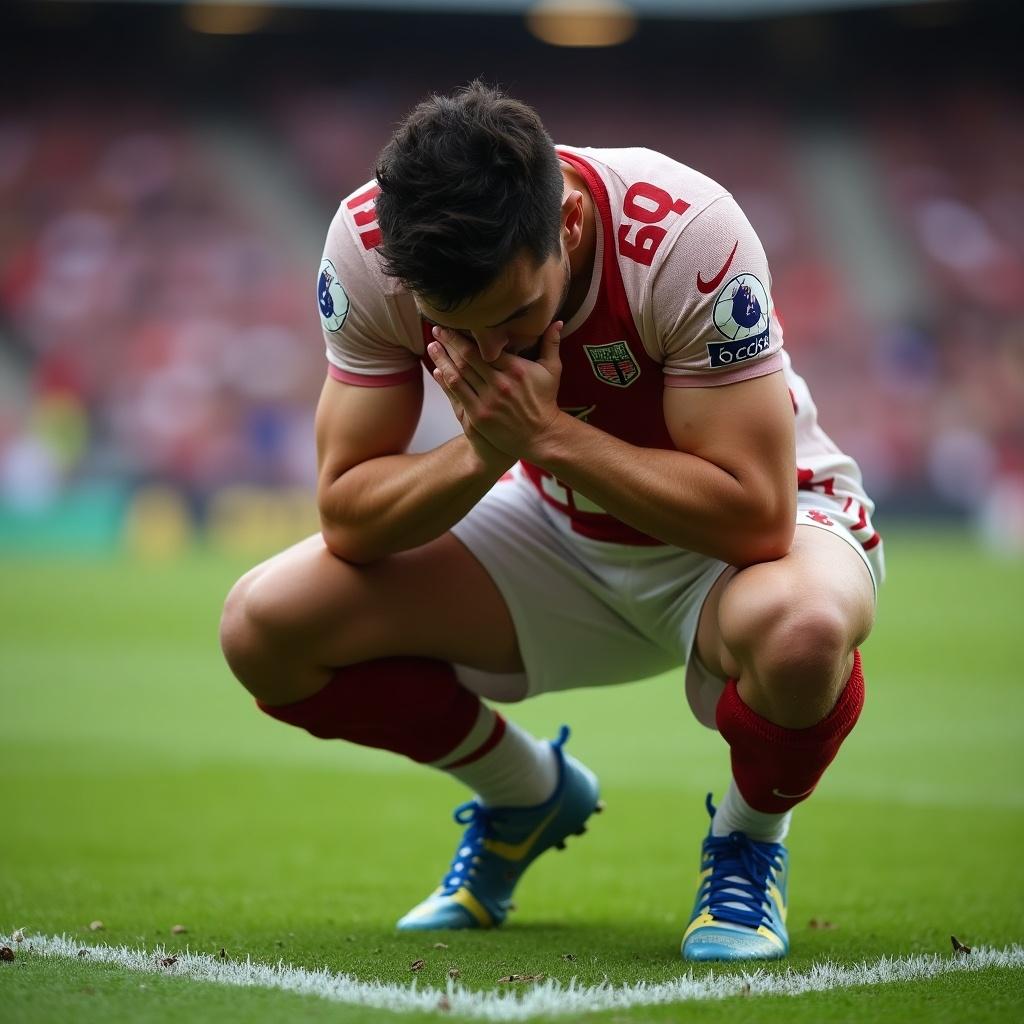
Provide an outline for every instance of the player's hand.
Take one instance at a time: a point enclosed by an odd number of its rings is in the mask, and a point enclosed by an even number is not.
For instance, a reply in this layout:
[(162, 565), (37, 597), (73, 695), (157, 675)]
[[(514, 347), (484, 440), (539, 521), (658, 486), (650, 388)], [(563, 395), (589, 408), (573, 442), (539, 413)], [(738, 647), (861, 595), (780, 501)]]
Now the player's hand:
[(465, 431), (469, 427), (493, 446), (513, 457), (528, 459), (559, 415), (557, 396), (561, 372), (559, 349), (562, 321), (556, 321), (549, 326), (542, 337), (539, 357), (535, 362), (504, 352), (492, 363), (485, 362), (474, 341), (445, 328), (434, 328), (434, 341), (427, 349), (436, 366), (434, 377), (446, 392)]
[[(463, 403), (457, 393), (456, 389), (448, 387), (439, 369), (435, 369), (433, 375), (448, 399), (454, 413), (468, 440), (485, 468), (498, 474), (506, 472), (514, 463), (516, 459), (493, 445), (476, 429), (467, 414)], [(438, 358), (443, 356), (443, 350), (436, 356), (431, 353), (436, 365)]]

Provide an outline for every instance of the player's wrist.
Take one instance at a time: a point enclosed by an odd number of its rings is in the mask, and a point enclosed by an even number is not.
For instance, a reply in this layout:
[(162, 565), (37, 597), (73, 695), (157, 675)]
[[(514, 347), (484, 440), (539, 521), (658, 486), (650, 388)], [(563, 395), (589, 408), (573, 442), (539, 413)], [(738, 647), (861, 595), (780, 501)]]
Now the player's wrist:
[(511, 468), (518, 459), (498, 449), (481, 437), (475, 439), (464, 435), (466, 451), (470, 473), (475, 477), (489, 478), (496, 480)]
[(575, 427), (579, 425), (577, 420), (569, 414), (559, 410), (546, 427), (534, 434), (527, 449), (523, 454), (524, 460), (544, 468), (548, 462), (554, 462), (565, 456), (571, 449), (570, 435)]

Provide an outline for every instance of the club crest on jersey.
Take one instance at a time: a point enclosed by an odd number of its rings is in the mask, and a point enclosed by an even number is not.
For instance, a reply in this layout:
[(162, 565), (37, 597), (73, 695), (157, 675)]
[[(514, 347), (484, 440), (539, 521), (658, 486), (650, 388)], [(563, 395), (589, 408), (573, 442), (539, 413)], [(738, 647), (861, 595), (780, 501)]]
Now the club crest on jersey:
[(618, 387), (626, 388), (640, 376), (640, 367), (625, 340), (606, 345), (584, 345), (583, 348), (598, 379), (605, 383)]
[(346, 320), (350, 306), (349, 299), (339, 280), (337, 272), (331, 260), (325, 258), (321, 263), (317, 289), (318, 305), (322, 322), (326, 330), (333, 332), (340, 330)]
[(770, 307), (767, 291), (759, 280), (751, 274), (743, 274), (735, 277), (725, 284), (716, 297), (713, 308), (713, 321), (718, 332), (729, 340), (724, 343), (709, 343), (707, 347), (712, 367), (723, 367), (754, 358), (766, 352), (770, 347), (769, 328)]

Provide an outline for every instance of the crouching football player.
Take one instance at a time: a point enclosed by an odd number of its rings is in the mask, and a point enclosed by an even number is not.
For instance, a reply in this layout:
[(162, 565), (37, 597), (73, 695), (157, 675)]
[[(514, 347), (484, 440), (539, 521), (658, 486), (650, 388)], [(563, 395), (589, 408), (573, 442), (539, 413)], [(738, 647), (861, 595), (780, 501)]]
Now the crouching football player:
[[(859, 647), (872, 624), (883, 553), (857, 466), (820, 429), (811, 395), (784, 353), (765, 254), (750, 225), (726, 189), (687, 166), (650, 150), (555, 147), (531, 108), (477, 82), (449, 97), (433, 97), (412, 111), (381, 154), (374, 179), (343, 200), (329, 229), (317, 288), (329, 364), (317, 415), (321, 532), (258, 566), (236, 583), (225, 605), (221, 641), (229, 666), (267, 714), (314, 734), (390, 750), (451, 774), (476, 795), (454, 815), (465, 831), (438, 888), (398, 921), (402, 929), (488, 928), (505, 921), (517, 881), (536, 856), (581, 831), (600, 803), (595, 775), (566, 752), (567, 728), (552, 743), (535, 739), (484, 702), (515, 702), (543, 692), (625, 682), (686, 665), (686, 694), (697, 720), (720, 733), (731, 753), (732, 776), (703, 843), (700, 887), (687, 925), (681, 914), (682, 955), (689, 960), (756, 960), (786, 955), (787, 832), (791, 809), (809, 796), (857, 720), (865, 695)], [(430, 452), (407, 454), (423, 401), (422, 363), (449, 400), (463, 432)]]

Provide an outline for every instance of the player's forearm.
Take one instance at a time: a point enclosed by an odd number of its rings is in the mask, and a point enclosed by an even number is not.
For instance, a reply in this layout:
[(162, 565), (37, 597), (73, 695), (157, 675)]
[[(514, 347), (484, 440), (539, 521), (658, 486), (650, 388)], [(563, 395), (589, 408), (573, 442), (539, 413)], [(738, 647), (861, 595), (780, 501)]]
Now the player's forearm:
[(351, 562), (366, 563), (397, 552), (417, 547), (442, 535), (469, 511), (512, 464), (512, 458), (484, 461), (463, 434), (430, 451), (418, 454), (399, 454), (375, 458), (354, 466), (333, 481), (322, 481), (318, 498), (322, 531), (326, 544), (334, 554)]
[(616, 518), (661, 541), (741, 566), (782, 557), (792, 543), (795, 469), (790, 458), (780, 458), (778, 466), (767, 472), (759, 470), (739, 477), (706, 460), (685, 452), (637, 447), (562, 413), (538, 449), (530, 454), (530, 461), (555, 475), (566, 486), (583, 495)]

